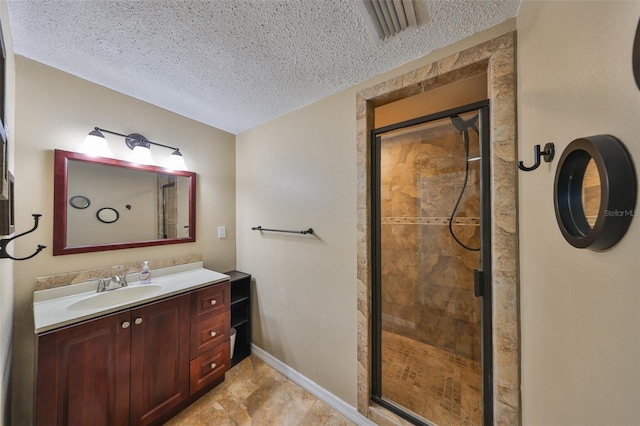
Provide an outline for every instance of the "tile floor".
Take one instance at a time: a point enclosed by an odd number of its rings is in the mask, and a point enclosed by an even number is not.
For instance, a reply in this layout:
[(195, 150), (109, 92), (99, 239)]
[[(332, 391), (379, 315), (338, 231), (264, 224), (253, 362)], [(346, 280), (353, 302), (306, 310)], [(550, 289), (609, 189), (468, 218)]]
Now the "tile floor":
[(473, 426), (482, 424), (482, 398), (481, 363), (469, 359), (397, 334), (383, 331), (382, 342), (382, 381), (383, 397), (407, 408), (422, 417), (440, 426), (456, 425)]
[[(383, 396), (387, 399), (396, 402), (438, 426), (460, 425), (473, 426), (482, 424), (481, 377), (481, 367), (480, 363), (393, 333), (383, 332)], [(225, 381), (168, 422), (165, 426), (197, 426), (201, 425), (230, 426), (308, 426), (312, 425), (349, 426), (354, 424), (339, 413), (256, 357), (250, 356), (227, 372)]]
[(219, 426), (295, 426), (320, 425), (343, 426), (354, 425), (349, 420), (256, 357), (250, 356), (228, 371), (224, 382), (209, 392), (168, 422), (166, 426), (196, 426), (200, 425)]

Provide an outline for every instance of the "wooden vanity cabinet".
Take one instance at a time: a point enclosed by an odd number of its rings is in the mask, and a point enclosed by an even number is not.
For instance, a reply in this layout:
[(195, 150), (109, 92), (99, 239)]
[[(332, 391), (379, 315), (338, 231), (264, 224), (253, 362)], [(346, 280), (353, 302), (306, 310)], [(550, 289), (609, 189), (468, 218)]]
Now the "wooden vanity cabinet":
[[(41, 334), (37, 336), (36, 407), (36, 425), (97, 425), (157, 424), (168, 419), (205, 392), (224, 380), (224, 374), (229, 367), (229, 282), (223, 282), (190, 292)], [(195, 333), (204, 327), (208, 333)]]
[(130, 371), (130, 329), (121, 326), (130, 323), (130, 311), (110, 315), (40, 335), (37, 339), (38, 352), (37, 356), (36, 425), (124, 425), (129, 423)]

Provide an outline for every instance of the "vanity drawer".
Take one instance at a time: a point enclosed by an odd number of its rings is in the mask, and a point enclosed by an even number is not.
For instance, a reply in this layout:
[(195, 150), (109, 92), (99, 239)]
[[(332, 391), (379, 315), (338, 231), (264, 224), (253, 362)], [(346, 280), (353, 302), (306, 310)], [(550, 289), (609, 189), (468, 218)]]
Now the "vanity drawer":
[(191, 311), (192, 315), (192, 324), (212, 317), (220, 313), (228, 311), (230, 306), (230, 284), (228, 281), (223, 283), (217, 284), (195, 292), (192, 295), (192, 307)]
[(224, 377), (225, 372), (229, 369), (230, 353), (230, 342), (227, 340), (211, 350), (197, 357), (190, 362), (190, 395), (194, 393), (220, 378)]
[(191, 338), (190, 349), (191, 359), (211, 349), (229, 338), (229, 315), (226, 313), (222, 313), (210, 318), (199, 321), (191, 326)]

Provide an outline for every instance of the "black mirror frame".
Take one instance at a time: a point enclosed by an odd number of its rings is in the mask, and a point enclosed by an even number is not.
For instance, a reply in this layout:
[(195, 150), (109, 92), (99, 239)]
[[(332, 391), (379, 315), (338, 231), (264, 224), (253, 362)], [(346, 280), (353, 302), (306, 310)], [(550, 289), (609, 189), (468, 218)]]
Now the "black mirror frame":
[[(636, 213), (637, 181), (633, 163), (627, 150), (620, 140), (610, 135), (595, 135), (574, 140), (566, 148), (562, 154), (556, 171), (554, 189), (554, 205), (556, 218), (562, 235), (575, 248), (588, 248), (592, 250), (602, 250), (612, 247), (623, 237)], [(582, 187), (584, 174), (588, 163), (593, 158), (600, 177), (600, 204), (597, 217), (593, 227), (588, 224), (582, 203)]]

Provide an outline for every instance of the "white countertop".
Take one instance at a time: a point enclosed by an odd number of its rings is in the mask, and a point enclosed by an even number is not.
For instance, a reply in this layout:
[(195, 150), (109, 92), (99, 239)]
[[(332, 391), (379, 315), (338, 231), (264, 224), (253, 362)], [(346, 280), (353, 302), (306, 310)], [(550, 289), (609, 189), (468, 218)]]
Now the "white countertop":
[[(96, 294), (97, 282), (87, 282), (34, 292), (34, 313), (35, 333), (40, 333), (133, 307), (212, 284), (228, 280), (230, 276), (203, 268), (202, 261), (190, 264), (175, 266), (152, 271), (152, 279), (150, 284), (140, 284), (136, 274), (129, 275), (128, 279), (135, 279), (124, 288)], [(80, 301), (123, 290), (132, 296), (129, 300), (106, 307), (81, 309), (69, 308)], [(136, 291), (129, 292), (134, 287), (154, 286), (152, 294), (141, 297), (136, 297)]]

